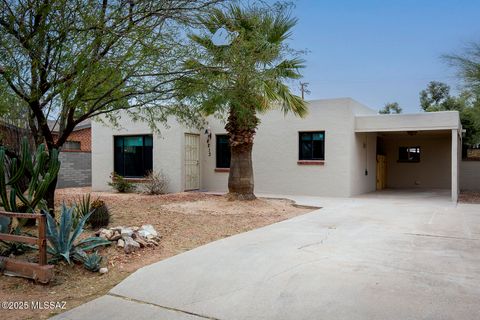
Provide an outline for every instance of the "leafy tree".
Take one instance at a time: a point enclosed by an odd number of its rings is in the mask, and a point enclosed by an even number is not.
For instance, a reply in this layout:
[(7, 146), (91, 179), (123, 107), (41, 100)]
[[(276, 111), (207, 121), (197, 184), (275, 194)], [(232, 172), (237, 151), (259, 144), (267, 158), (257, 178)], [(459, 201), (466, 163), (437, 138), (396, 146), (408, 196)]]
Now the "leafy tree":
[[(169, 115), (174, 115), (185, 121), (196, 119), (186, 110), (182, 110), (168, 103), (173, 97), (173, 82), (184, 75), (178, 62), (192, 53), (189, 47), (182, 45), (182, 36), (185, 32), (184, 27), (195, 17), (222, 0), (175, 0), (169, 1), (147, 0), (116, 0), (86, 1), (54, 0), (46, 1), (16, 0), (0, 2), (0, 95), (19, 103), (27, 120), (29, 129), (37, 145), (45, 142), (49, 150), (57, 149), (63, 145), (77, 124), (87, 119), (101, 115), (114, 122), (116, 117), (116, 111), (124, 110), (139, 119), (147, 121), (153, 126), (160, 121), (165, 121)], [(47, 122), (48, 118), (56, 120), (59, 131), (56, 140)], [(48, 202), (52, 208), (56, 180), (50, 186)]]
[(480, 92), (480, 42), (478, 43), (472, 43), (468, 46), (466, 48), (462, 54), (448, 55), (443, 57), (453, 66), (457, 68), (460, 78), (465, 82), (466, 88), (473, 93), (478, 95)]
[(380, 110), (379, 111), (380, 114), (398, 114), (402, 113), (402, 109), (397, 102), (392, 102), (394, 103), (386, 103), (384, 107)]
[(426, 89), (420, 92), (420, 103), (423, 110), (428, 112), (435, 111), (444, 111), (455, 110), (459, 111), (463, 106), (460, 100), (450, 95), (450, 87), (446, 84), (441, 82), (435, 81), (431, 81), (428, 85)]
[[(199, 49), (202, 59), (189, 59), (184, 65), (185, 70), (194, 74), (177, 81), (177, 87), (183, 94), (183, 102), (199, 107), (200, 111), (207, 115), (220, 116), (227, 121), (225, 128), (228, 134), (231, 151), (231, 159), (228, 183), (230, 198), (242, 200), (255, 199), (252, 163), (252, 149), (256, 130), (259, 123), (258, 114), (276, 108), (302, 116), (307, 113), (306, 103), (299, 97), (291, 93), (289, 87), (285, 84), (286, 80), (300, 78), (299, 70), (304, 66), (296, 53), (289, 49), (286, 42), (297, 21), (288, 14), (288, 7), (280, 5), (266, 10), (260, 7), (243, 7), (232, 5), (225, 10), (214, 9), (208, 16), (198, 19), (205, 32), (199, 35), (191, 34), (190, 38)], [(228, 39), (217, 45), (211, 38), (219, 32), (228, 33)]]
[(463, 113), (462, 124), (467, 131), (464, 141), (470, 145), (475, 145), (480, 143), (480, 43), (476, 42), (467, 46), (461, 54), (449, 55), (443, 57), (453, 66), (457, 68), (459, 77), (463, 80), (465, 89), (463, 95), (468, 107)]
[(458, 111), (459, 113), (462, 126), (466, 131), (466, 133), (463, 139), (463, 144), (470, 146), (480, 143), (480, 96), (471, 91), (467, 90), (461, 92), (459, 96), (454, 96), (450, 95), (450, 87), (444, 83), (432, 81), (425, 90), (422, 90), (420, 94), (420, 101), (422, 109), (427, 112), (446, 111)]

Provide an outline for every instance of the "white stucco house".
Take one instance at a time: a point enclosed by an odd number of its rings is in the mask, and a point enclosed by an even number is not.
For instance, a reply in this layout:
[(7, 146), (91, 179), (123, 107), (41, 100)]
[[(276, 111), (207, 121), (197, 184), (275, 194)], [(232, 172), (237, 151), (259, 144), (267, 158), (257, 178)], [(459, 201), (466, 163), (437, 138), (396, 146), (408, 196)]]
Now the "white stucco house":
[[(348, 197), (385, 188), (450, 189), (452, 200), (456, 202), (459, 190), (459, 166), (461, 155), (461, 126), (458, 111), (447, 112), (383, 115), (349, 98), (309, 101), (309, 115), (304, 118), (284, 114), (280, 111), (272, 111), (260, 116), (261, 121), (255, 140), (253, 155), (255, 189), (257, 193), (292, 195), (333, 196)], [(140, 183), (148, 170), (162, 171), (169, 178), (169, 192), (192, 190), (219, 192), (227, 191), (229, 152), (224, 123), (212, 117), (208, 119), (208, 128), (200, 130), (188, 128), (173, 122), (158, 135), (152, 132), (146, 124), (132, 121), (125, 116), (118, 120), (122, 129), (114, 129), (97, 122), (92, 124), (92, 188), (97, 191), (109, 189), (108, 182), (112, 171)]]

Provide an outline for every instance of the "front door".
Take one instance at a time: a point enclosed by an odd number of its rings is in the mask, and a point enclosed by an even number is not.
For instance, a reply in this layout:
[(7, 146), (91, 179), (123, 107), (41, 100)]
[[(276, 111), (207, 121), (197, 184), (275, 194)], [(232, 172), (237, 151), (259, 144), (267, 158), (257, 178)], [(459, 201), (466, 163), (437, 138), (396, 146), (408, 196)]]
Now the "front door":
[(199, 143), (199, 134), (185, 134), (185, 190), (195, 190), (200, 188), (200, 165), (199, 156), (200, 152)]
[(386, 156), (384, 155), (377, 155), (376, 174), (376, 190), (382, 190), (386, 188)]

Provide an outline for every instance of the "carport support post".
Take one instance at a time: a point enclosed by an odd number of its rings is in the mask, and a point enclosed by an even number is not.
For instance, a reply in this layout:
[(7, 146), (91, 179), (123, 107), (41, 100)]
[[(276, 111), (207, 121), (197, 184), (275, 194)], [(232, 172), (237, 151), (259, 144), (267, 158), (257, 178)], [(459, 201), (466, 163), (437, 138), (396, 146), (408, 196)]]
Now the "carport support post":
[(458, 157), (459, 159), (458, 152), (458, 132), (457, 128), (452, 130), (451, 157), (451, 164), (452, 168), (451, 173), (451, 186), (452, 200), (453, 202), (457, 202), (458, 198)]

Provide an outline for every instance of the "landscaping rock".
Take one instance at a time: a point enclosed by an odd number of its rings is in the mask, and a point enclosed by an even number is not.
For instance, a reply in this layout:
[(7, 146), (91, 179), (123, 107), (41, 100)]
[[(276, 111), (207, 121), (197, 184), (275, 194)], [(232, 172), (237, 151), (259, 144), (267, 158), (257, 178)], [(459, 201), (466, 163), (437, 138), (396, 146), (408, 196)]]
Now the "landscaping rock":
[(116, 242), (117, 246), (123, 248), (126, 253), (130, 253), (135, 251), (140, 248), (155, 246), (159, 245), (158, 241), (160, 240), (159, 235), (152, 225), (146, 224), (148, 225), (143, 225), (140, 228), (135, 226), (129, 227), (121, 226), (107, 229), (105, 228), (100, 229), (96, 234), (101, 237), (106, 239), (110, 241)]
[(97, 236), (104, 238), (108, 240), (112, 237), (114, 232), (112, 230), (108, 229), (101, 228), (97, 233), (96, 232)]
[(135, 251), (140, 248), (140, 244), (134, 240), (130, 237), (125, 237), (123, 238), (125, 242), (124, 249), (125, 253), (129, 254)]
[(108, 268), (104, 267), (102, 268), (100, 268), (99, 271), (100, 274), (104, 274), (108, 273)]
[(125, 241), (123, 239), (119, 239), (117, 243), (118, 248), (119, 247), (122, 247), (122, 249), (125, 245)]
[(133, 234), (133, 230), (130, 228), (125, 228), (121, 229), (121, 233), (120, 231), (122, 237), (131, 237)]
[(140, 244), (141, 247), (145, 247), (148, 246), (148, 243), (140, 237), (136, 237), (135, 240), (136, 242)]
[(148, 241), (150, 243), (156, 246), (159, 246), (159, 243), (156, 241), (152, 239)]
[[(152, 225), (148, 224), (149, 225), (141, 225), (143, 226), (139, 229), (142, 230), (143, 230), (151, 234), (155, 237), (159, 236), (158, 235), (157, 231), (156, 231)], [(147, 235), (143, 236), (146, 237), (146, 236)]]
[(138, 231), (139, 236), (143, 237), (144, 238), (148, 238), (150, 236), (154, 237), (153, 236), (153, 235), (147, 231), (142, 229)]
[(122, 238), (122, 236), (120, 232), (118, 231), (114, 231), (114, 232), (112, 236), (109, 240), (112, 241), (116, 241)]

